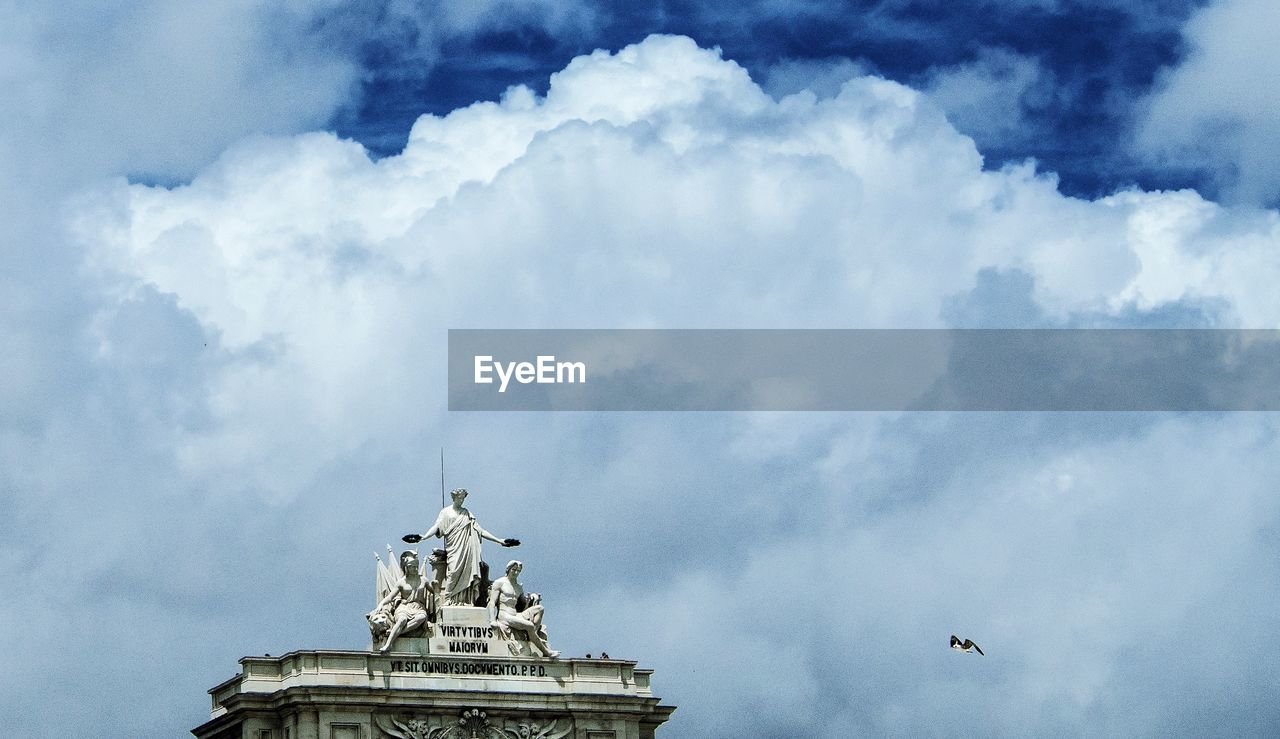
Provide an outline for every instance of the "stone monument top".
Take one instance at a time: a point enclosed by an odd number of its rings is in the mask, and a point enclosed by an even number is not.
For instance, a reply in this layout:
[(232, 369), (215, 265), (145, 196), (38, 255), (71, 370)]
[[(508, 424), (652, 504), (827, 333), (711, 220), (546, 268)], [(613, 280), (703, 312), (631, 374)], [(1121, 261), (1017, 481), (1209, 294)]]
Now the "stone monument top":
[(548, 644), (543, 597), (524, 588), (524, 563), (512, 558), (494, 580), (480, 552), (483, 541), (516, 548), (521, 541), (497, 536), (483, 529), (464, 505), (468, 492), (458, 488), (427, 531), (402, 537), (411, 547), (438, 536), (445, 545), (420, 556), (420, 549), (387, 550), (385, 560), (375, 552), (375, 602), (366, 617), (372, 640), (367, 651), (303, 650), (276, 657), (244, 657), (241, 674), (211, 689), (212, 719), (192, 731), (200, 739), (635, 739), (648, 739), (676, 708), (662, 705), (650, 690), (650, 671), (639, 669), (633, 660), (564, 658)]
[(498, 537), (483, 529), (464, 504), (469, 492), (462, 488), (451, 491), (452, 504), (443, 508), (425, 533), (404, 535), (404, 541), (413, 545), (436, 536), (444, 540), (444, 549), (435, 549), (429, 557), (430, 575), (421, 572), (418, 550), (404, 550), (397, 559), (389, 545), (386, 563), (377, 554), (377, 604), (366, 616), (371, 632), (372, 648), (384, 654), (398, 649), (423, 655), (444, 654), (502, 655), (556, 659), (560, 653), (550, 649), (543, 624), (544, 608), (538, 593), (526, 593), (518, 579), (524, 564), (516, 559), (507, 564), (504, 575), (495, 581), (489, 580), (489, 565), (481, 560), (481, 541), (487, 540), (509, 548), (519, 546), (519, 540)]

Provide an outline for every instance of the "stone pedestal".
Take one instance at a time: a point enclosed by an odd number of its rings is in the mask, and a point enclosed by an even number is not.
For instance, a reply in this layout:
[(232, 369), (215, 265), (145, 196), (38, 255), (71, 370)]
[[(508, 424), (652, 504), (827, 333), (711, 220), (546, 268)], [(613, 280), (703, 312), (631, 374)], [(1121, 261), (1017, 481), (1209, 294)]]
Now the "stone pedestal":
[(476, 607), (446, 606), (441, 609), (439, 623), (435, 624), (429, 642), (429, 653), (436, 655), (465, 655), (486, 657), (517, 656), (520, 652), (516, 644), (501, 640), (489, 617), (488, 609)]
[[(503, 649), (495, 654), (456, 656), (438, 650), (425, 639), (399, 640), (391, 654), (348, 651), (298, 651), (279, 657), (247, 657), (241, 660), (242, 673), (211, 690), (212, 718), (191, 732), (202, 739), (648, 739), (675, 709), (661, 704), (650, 690), (650, 672), (629, 661), (580, 659), (548, 660), (508, 657), (505, 642), (493, 639)], [(478, 633), (475, 643), (487, 643), (490, 637)], [(468, 622), (453, 625), (488, 629)]]
[[(537, 656), (523, 633), (511, 630), (509, 637), (505, 639), (489, 618), (489, 609), (477, 607), (447, 606), (441, 609), (440, 622), (427, 624), (416, 632), (421, 636), (401, 637), (395, 641), (392, 652), (409, 653), (422, 656), (433, 655), (492, 657), (520, 657)], [(376, 651), (379, 645), (371, 645), (371, 650)]]

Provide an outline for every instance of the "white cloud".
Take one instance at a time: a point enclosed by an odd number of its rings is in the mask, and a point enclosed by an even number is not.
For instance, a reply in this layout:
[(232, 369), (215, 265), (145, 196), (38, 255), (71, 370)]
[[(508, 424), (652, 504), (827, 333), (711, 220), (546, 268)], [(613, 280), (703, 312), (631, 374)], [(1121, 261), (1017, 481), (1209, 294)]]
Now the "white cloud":
[[(441, 328), (478, 325), (721, 326), (937, 326), (946, 298), (969, 290), (981, 268), (1019, 268), (1034, 276), (1037, 300), (1051, 315), (1157, 307), (1191, 296), (1225, 298), (1248, 326), (1271, 325), (1280, 315), (1267, 275), (1276, 273), (1277, 216), (1226, 211), (1189, 193), (1123, 193), (1095, 203), (1062, 197), (1050, 179), (1023, 168), (983, 173), (978, 152), (919, 93), (873, 76), (853, 79), (831, 100), (800, 93), (775, 103), (736, 65), (681, 38), (655, 37), (612, 55), (597, 51), (554, 75), (545, 100), (515, 88), (502, 100), (418, 121), (403, 155), (371, 163), (359, 146), (323, 134), (247, 141), (232, 149), (190, 185), (172, 190), (122, 185), (104, 194), (77, 226), (95, 264), (172, 295), (232, 352), (273, 345), (269, 360), (231, 363), (212, 380), (213, 428), (185, 438), (183, 457), (196, 467), (247, 471), (280, 495), (301, 484), (326, 460), (310, 450), (317, 432), (333, 450), (349, 450), (372, 438), (390, 437), (438, 399), (440, 368), (431, 362)], [(305, 438), (279, 426), (303, 421)]]
[[(1187, 713), (1218, 704), (1203, 691), (1233, 684), (1194, 638), (1212, 606), (1232, 628), (1218, 643), (1243, 660), (1275, 581), (1238, 575), (1269, 562), (1255, 522), (1276, 523), (1266, 472), (1239, 464), (1238, 452), (1270, 459), (1276, 438), (1267, 418), (1188, 419), (1003, 416), (444, 415), (444, 329), (481, 326), (933, 326), (985, 268), (1024, 270), (1045, 315), (1153, 309), (1190, 298), (1221, 299), (1243, 325), (1274, 324), (1277, 213), (1223, 208), (1190, 193), (1123, 192), (1094, 203), (1060, 196), (1052, 178), (1023, 167), (984, 173), (979, 153), (922, 94), (876, 77), (854, 77), (827, 99), (803, 92), (774, 101), (738, 66), (681, 38), (656, 37), (613, 54), (582, 56), (554, 77), (545, 99), (515, 87), (500, 101), (418, 120), (404, 154), (372, 163), (360, 146), (323, 133), (242, 139), (181, 188), (104, 183), (68, 203), (56, 222), (73, 233), (80, 295), (58, 356), (71, 371), (49, 377), (7, 359), (43, 389), (14, 395), (35, 421), (3, 427), (0, 484), (12, 490), (0, 560), (35, 613), (62, 613), (67, 601), (84, 604), (94, 627), (40, 618), (5, 644), (35, 660), (34, 643), (101, 657), (110, 677), (132, 676), (131, 650), (192, 666), (179, 685), (148, 684), (172, 704), (198, 699), (240, 652), (358, 644), (368, 549), (417, 525), (434, 498), (436, 444), (449, 439), (452, 479), (464, 478), (486, 527), (525, 539), (530, 581), (550, 596), (553, 641), (582, 653), (604, 648), (656, 665), (658, 693), (686, 706), (676, 716), (688, 735), (736, 731), (747, 699), (768, 707), (780, 735), (911, 728), (946, 733), (957, 695), (974, 727), (1039, 734), (1104, 724), (1126, 734), (1161, 720), (1163, 689), (1186, 697)], [(988, 662), (955, 662), (940, 640), (962, 628), (994, 653)], [(252, 643), (214, 647), (188, 635), (214, 617)], [(737, 673), (733, 655), (775, 644), (768, 672)], [(55, 717), (58, 730), (96, 726), (89, 710)], [(85, 676), (68, 675), (54, 691), (62, 701), (84, 693)], [(92, 547), (31, 555), (51, 535)], [(1275, 667), (1245, 661), (1244, 675), (1263, 686)], [(11, 676), (1, 687), (19, 703), (35, 695)], [(1085, 640), (1087, 649), (1060, 650), (1062, 635)], [(139, 617), (161, 624), (142, 635), (130, 630)], [(729, 675), (721, 692), (698, 669)], [(1187, 551), (1203, 535), (1221, 545)]]
[(0, 34), (0, 45), (9, 61), (0, 113), (10, 145), (39, 148), (39, 153), (52, 158), (36, 165), (67, 167), (68, 174), (113, 172), (126, 167), (141, 173), (186, 177), (236, 139), (256, 131), (288, 132), (325, 123), (336, 107), (350, 99), (358, 69), (352, 61), (300, 33), (327, 3), (296, 3), (288, 9), (245, 0), (191, 8), (147, 1), (108, 8), (89, 3), (60, 4), (54, 8), (17, 7)]
[[(1263, 696), (1271, 671), (1249, 656), (1278, 621), (1267, 600), (1275, 595), (1275, 563), (1268, 534), (1280, 513), (1268, 481), (1278, 470), (1238, 464), (1238, 455), (1274, 448), (1276, 425), (1265, 417), (1242, 415), (1208, 422), (1167, 418), (1138, 433), (1059, 447), (1046, 439), (1027, 448), (1014, 439), (1022, 422), (991, 419), (992, 442), (1006, 454), (957, 460), (957, 470), (935, 488), (884, 511), (865, 506), (867, 494), (885, 491), (860, 459), (842, 470), (850, 489), (824, 484), (816, 491), (772, 491), (782, 509), (795, 508), (806, 525), (786, 535), (768, 536), (744, 558), (722, 560), (652, 591), (605, 590), (596, 601), (571, 603), (569, 631), (652, 658), (659, 686), (687, 697), (681, 709), (689, 733), (723, 735), (972, 734), (1062, 733), (1083, 730), (1142, 735), (1181, 727), (1196, 734), (1217, 725), (1208, 715)], [(918, 449), (929, 440), (890, 423), (881, 428), (879, 444), (890, 455), (895, 442)], [(975, 639), (986, 650), (986, 658), (957, 656), (945, 647), (951, 632)], [(945, 415), (937, 430), (942, 436), (976, 431), (986, 425)], [(616, 623), (615, 613), (630, 613), (643, 628)], [(834, 511), (858, 511), (833, 524)], [(1223, 668), (1244, 660), (1241, 672)]]
[(1215, 179), (1229, 201), (1274, 205), (1280, 201), (1280, 153), (1273, 142), (1280, 138), (1280, 96), (1275, 81), (1280, 74), (1280, 56), (1277, 52), (1272, 31), (1280, 22), (1280, 6), (1267, 0), (1221, 0), (1197, 12), (1185, 26), (1184, 35), (1190, 50), (1185, 60), (1164, 74), (1155, 93), (1147, 100), (1137, 136), (1138, 151), (1160, 166), (1205, 169)]
[[(990, 655), (1001, 663), (994, 673), (974, 672), (960, 676), (962, 686), (988, 706), (976, 716), (1001, 715), (996, 723), (1010, 733), (1091, 725), (1091, 715), (1122, 693), (1129, 716), (1109, 718), (1122, 733), (1140, 733), (1160, 722), (1166, 694), (1142, 689), (1136, 677), (1159, 684), (1172, 693), (1184, 693), (1196, 679), (1191, 673), (1145, 674), (1152, 664), (1163, 662), (1197, 634), (1212, 631), (1216, 603), (1235, 610), (1253, 599), (1238, 589), (1240, 569), (1267, 560), (1266, 546), (1257, 535), (1256, 520), (1273, 520), (1277, 510), (1261, 484), (1233, 460), (1243, 450), (1273, 443), (1274, 425), (1245, 417), (1205, 425), (1176, 421), (1160, 424), (1139, 436), (1051, 452), (1024, 465), (1002, 459), (993, 470), (962, 474), (932, 502), (873, 525), (870, 543), (848, 549), (868, 572), (909, 573), (920, 580), (901, 590), (889, 574), (886, 586), (855, 601), (870, 612), (868, 630), (876, 629), (883, 603), (902, 604), (907, 626), (883, 641), (885, 651), (910, 650), (912, 626), (921, 626), (920, 638), (981, 625), (1011, 653)], [(920, 731), (946, 714), (951, 689), (927, 682), (916, 692), (905, 678), (899, 687), (920, 703)], [(1248, 653), (1255, 631), (1221, 633), (1215, 647), (1228, 656)], [(1179, 659), (1200, 664), (1215, 659), (1213, 649), (1190, 649)], [(1065, 492), (1051, 478), (1055, 470), (1067, 470), (1076, 480)], [(1206, 550), (1192, 546), (1194, 541), (1213, 541)], [(1206, 493), (1217, 485), (1228, 490), (1219, 496)], [(1195, 471), (1184, 460), (1197, 459)]]

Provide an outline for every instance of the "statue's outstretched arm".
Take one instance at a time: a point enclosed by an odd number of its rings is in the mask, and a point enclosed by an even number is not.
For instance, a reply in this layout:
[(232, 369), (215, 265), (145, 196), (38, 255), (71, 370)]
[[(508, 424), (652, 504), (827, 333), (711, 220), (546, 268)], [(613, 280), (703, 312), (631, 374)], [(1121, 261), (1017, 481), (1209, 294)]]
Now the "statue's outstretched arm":
[(439, 535), (439, 528), (438, 524), (435, 524), (426, 532), (420, 535), (418, 534), (408, 534), (402, 537), (402, 540), (410, 544), (416, 544), (426, 539)]
[(482, 538), (499, 544), (505, 547), (512, 547), (520, 545), (520, 540), (511, 538), (504, 539), (496, 536), (485, 530), (477, 524), (477, 528), (478, 532)]
[(430, 528), (421, 535), (421, 539), (427, 539), (439, 536), (443, 536), (442, 519), (446, 509), (441, 511), (437, 518)]

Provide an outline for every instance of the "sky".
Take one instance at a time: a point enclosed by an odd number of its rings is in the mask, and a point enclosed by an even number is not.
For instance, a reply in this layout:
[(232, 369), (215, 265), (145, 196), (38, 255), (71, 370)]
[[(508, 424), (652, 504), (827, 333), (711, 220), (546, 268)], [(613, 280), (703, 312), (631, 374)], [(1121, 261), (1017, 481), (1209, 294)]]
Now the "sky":
[[(570, 655), (606, 651), (655, 669), (654, 691), (677, 709), (664, 736), (1029, 735), (1274, 735), (1280, 727), (1280, 609), (1280, 421), (1266, 413), (452, 413), (446, 409), (447, 328), (613, 328), (1280, 327), (1280, 91), (1273, 34), (1280, 6), (1263, 0), (1077, 0), (664, 3), (642, 11), (627, 3), (241, 0), (195, 6), (143, 1), (0, 4), (0, 652), (0, 712), (13, 736), (179, 737), (208, 718), (207, 689), (235, 674), (241, 655), (366, 646), (376, 551), (434, 520), (442, 445), (449, 479), (487, 530), (522, 540), (523, 582), (543, 594), (552, 646)], [(975, 639), (985, 658), (946, 650), (950, 633)]]

